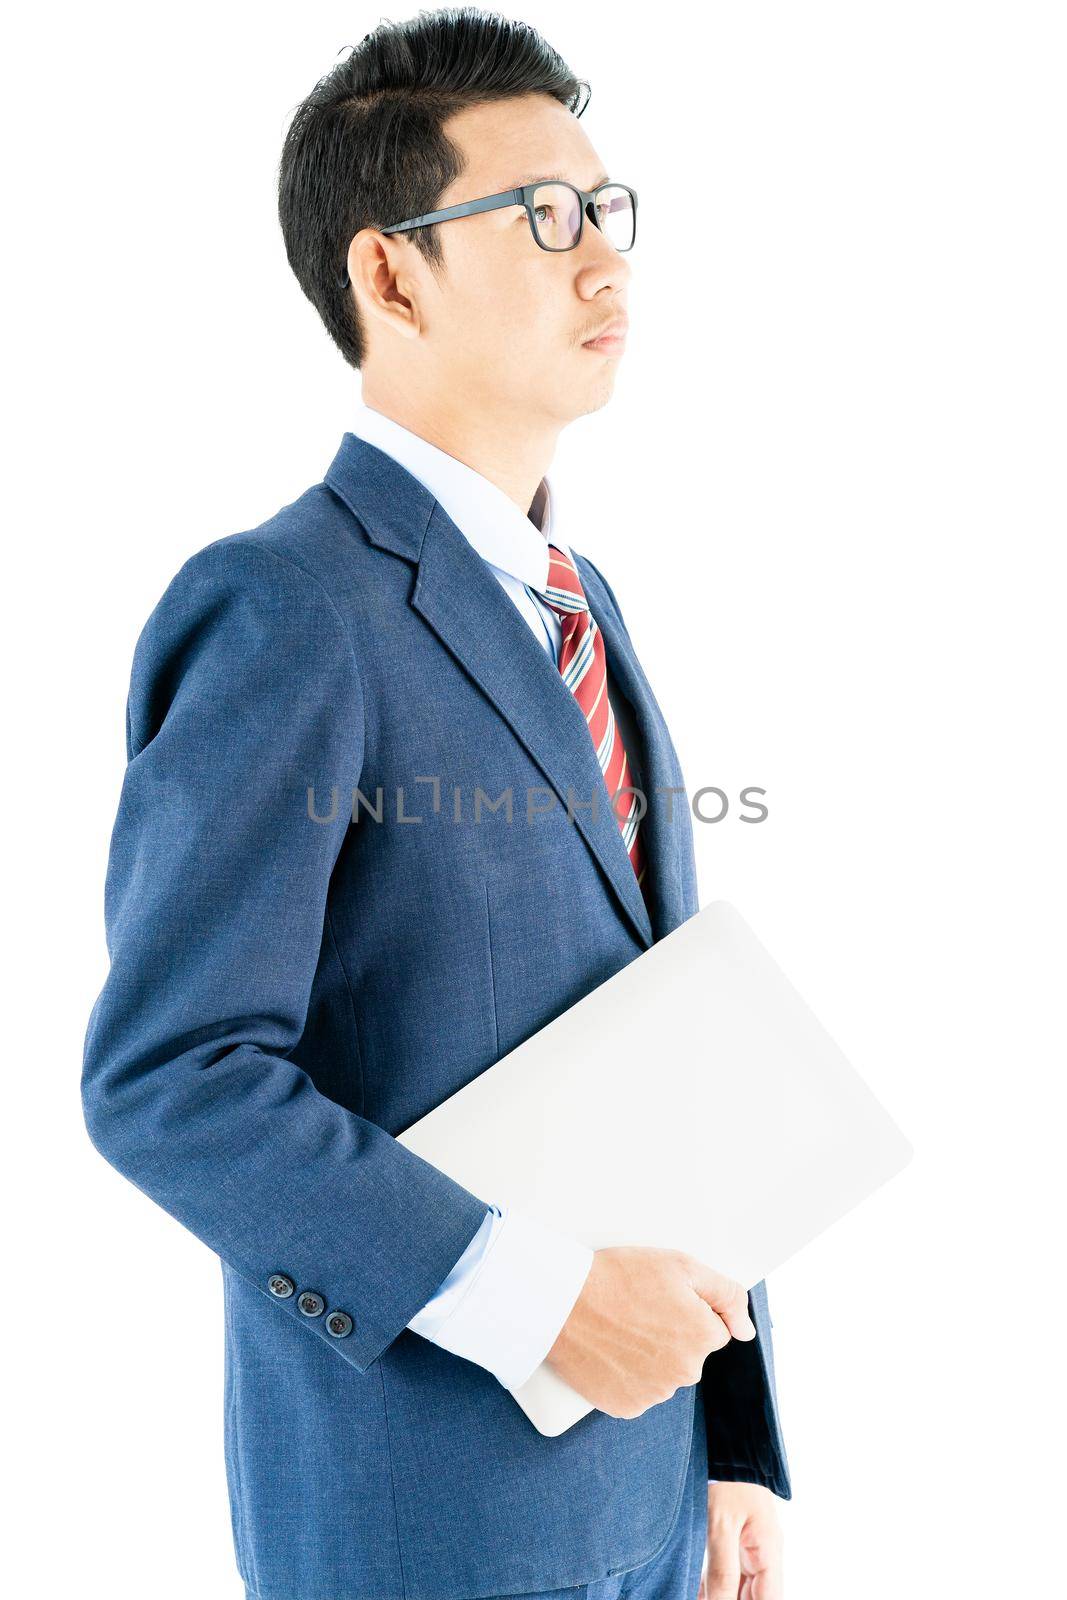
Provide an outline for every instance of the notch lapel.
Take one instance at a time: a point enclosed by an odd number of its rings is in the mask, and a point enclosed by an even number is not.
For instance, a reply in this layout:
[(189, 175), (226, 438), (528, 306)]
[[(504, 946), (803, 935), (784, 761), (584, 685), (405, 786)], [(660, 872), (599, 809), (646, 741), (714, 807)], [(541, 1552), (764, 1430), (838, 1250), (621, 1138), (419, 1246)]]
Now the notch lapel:
[[(627, 752), (636, 774), (632, 781), (645, 797), (647, 810), (640, 824), (645, 847), (654, 939), (660, 939), (685, 920), (684, 895), (680, 862), (675, 808), (689, 805), (664, 718), (624, 628), (616, 620), (609, 604), (595, 599), (603, 589), (595, 572), (575, 553), (590, 609), (603, 636), (613, 698), (621, 692), (629, 702), (640, 739), (641, 749)], [(659, 790), (672, 785), (684, 792), (670, 796)]]
[[(644, 947), (654, 943), (652, 924), (612, 807), (585, 717), (550, 656), (542, 648), (479, 554), (426, 487), (389, 455), (349, 432), (345, 435), (323, 482), (348, 505), (372, 543), (414, 563), (418, 571), (409, 602), (488, 698), (543, 773), (565, 811), (571, 801), (576, 829), (609, 881), (623, 915)], [(593, 612), (604, 633), (609, 665), (634, 708), (645, 747), (645, 773), (658, 773), (665, 754), (645, 694), (650, 694), (628, 643), (610, 618)], [(661, 825), (652, 824), (648, 840), (649, 873), (672, 871)], [(656, 885), (652, 902), (663, 910), (672, 891), (670, 879)], [(597, 816), (593, 817), (588, 800), (598, 794)], [(660, 808), (649, 806), (642, 828)]]
[[(543, 772), (565, 811), (572, 804), (574, 824), (610, 881), (624, 914), (646, 948), (654, 941), (650, 919), (611, 804), (585, 716), (559, 672), (486, 565), (436, 500), (423, 542), (411, 603), (481, 688)], [(594, 793), (598, 796), (596, 817), (588, 804)]]

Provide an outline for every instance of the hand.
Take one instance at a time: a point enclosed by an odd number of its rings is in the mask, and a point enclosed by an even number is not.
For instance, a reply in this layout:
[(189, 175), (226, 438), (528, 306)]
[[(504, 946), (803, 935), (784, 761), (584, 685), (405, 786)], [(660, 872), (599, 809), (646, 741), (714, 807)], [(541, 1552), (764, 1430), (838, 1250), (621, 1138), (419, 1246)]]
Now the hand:
[(739, 1482), (717, 1481), (708, 1485), (707, 1569), (702, 1573), (697, 1600), (784, 1600), (783, 1537), (773, 1493), (765, 1486)]
[(706, 1356), (735, 1338), (753, 1340), (757, 1332), (748, 1314), (748, 1293), (743, 1286), (682, 1251), (656, 1247), (620, 1246), (597, 1249), (581, 1292), (546, 1359), (559, 1375), (592, 1405), (610, 1416), (633, 1419), (653, 1405), (670, 1399), (679, 1387), (698, 1384)]

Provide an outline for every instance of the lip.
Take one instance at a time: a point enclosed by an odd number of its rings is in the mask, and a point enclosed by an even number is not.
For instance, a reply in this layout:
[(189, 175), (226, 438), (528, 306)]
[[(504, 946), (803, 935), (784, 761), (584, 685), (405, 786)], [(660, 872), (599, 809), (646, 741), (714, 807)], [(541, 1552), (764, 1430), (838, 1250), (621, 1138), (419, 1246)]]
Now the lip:
[(599, 335), (583, 343), (583, 347), (595, 351), (611, 352), (620, 350), (624, 347), (629, 324), (627, 318), (616, 318), (606, 325)]

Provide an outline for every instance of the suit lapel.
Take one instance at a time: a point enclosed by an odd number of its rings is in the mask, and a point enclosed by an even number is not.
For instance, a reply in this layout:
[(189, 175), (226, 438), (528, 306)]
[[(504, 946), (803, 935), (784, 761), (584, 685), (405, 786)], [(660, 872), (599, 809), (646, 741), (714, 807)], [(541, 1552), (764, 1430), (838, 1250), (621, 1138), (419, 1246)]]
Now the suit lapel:
[[(655, 932), (619, 829), (583, 713), (556, 668), (485, 563), (428, 489), (389, 455), (347, 432), (324, 480), (357, 517), (371, 542), (415, 563), (417, 572), (409, 602), (487, 697), (544, 774), (564, 811), (572, 803), (575, 827), (611, 885), (622, 912), (644, 947), (675, 924), (674, 907), (680, 894), (677, 863), (654, 784), (671, 780), (674, 769), (651, 691), (626, 636), (603, 603), (588, 593), (590, 608), (603, 633), (609, 669), (632, 706), (643, 746), (639, 756), (649, 805), (643, 823), (657, 926)], [(593, 816), (588, 801), (598, 796), (597, 816)], [(593, 576), (596, 597), (603, 593)], [(590, 569), (583, 567), (583, 588)]]
[[(649, 917), (611, 805), (585, 717), (554, 664), (484, 562), (436, 501), (426, 532), (411, 603), (478, 684), (541, 769), (564, 809), (572, 805), (575, 826), (611, 883), (622, 909), (644, 945), (653, 943)], [(595, 817), (588, 802), (597, 795)]]
[(684, 920), (684, 895), (678, 849), (679, 823), (668, 819), (689, 802), (685, 793), (670, 796), (657, 790), (657, 785), (683, 787), (666, 724), (625, 630), (617, 623), (609, 604), (601, 601), (602, 585), (577, 552), (576, 557), (590, 609), (603, 635), (609, 674), (613, 680), (612, 700), (621, 692), (629, 702), (640, 738), (641, 749), (627, 752), (638, 775), (632, 780), (645, 796), (647, 808), (641, 826), (645, 846), (654, 939), (660, 939)]

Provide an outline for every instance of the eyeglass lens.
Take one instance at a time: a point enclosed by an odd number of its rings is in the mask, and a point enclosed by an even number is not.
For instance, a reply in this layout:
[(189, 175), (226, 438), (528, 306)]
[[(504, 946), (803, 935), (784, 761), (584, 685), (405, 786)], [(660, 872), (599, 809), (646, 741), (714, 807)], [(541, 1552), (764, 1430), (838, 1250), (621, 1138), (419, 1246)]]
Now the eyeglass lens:
[[(548, 249), (573, 249), (579, 235), (581, 219), (579, 196), (571, 189), (559, 183), (548, 183), (538, 186), (533, 195), (534, 221), (540, 241)], [(628, 250), (633, 244), (635, 219), (631, 196), (628, 190), (617, 185), (604, 185), (598, 192), (596, 200), (598, 218), (603, 232), (618, 251)]]

